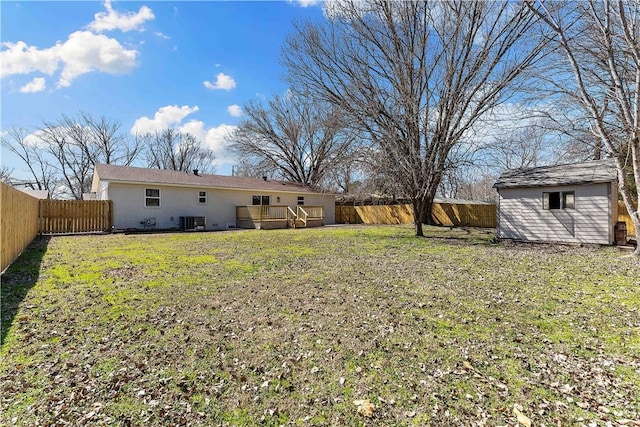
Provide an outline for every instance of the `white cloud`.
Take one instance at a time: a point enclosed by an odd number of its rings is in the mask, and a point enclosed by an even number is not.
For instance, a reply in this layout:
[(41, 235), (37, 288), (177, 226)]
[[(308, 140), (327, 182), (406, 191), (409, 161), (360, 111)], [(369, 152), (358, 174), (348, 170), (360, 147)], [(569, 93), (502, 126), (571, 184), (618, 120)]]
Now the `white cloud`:
[(2, 43), (4, 50), (0, 51), (0, 77), (4, 77), (17, 74), (27, 74), (36, 71), (51, 75), (55, 72), (58, 67), (59, 60), (57, 50), (59, 45), (46, 49), (39, 49), (34, 46), (28, 46), (24, 41), (19, 41), (15, 43), (9, 42)]
[(212, 83), (208, 81), (203, 82), (203, 84), (207, 89), (214, 90), (230, 90), (236, 87), (236, 82), (232, 77), (227, 75), (223, 73), (219, 73), (216, 77), (216, 82)]
[(242, 110), (240, 106), (236, 104), (235, 104), (227, 107), (227, 110), (230, 115), (234, 117), (240, 117), (242, 114)]
[(232, 125), (222, 124), (216, 127), (206, 128), (205, 123), (198, 120), (191, 120), (183, 125), (178, 129), (182, 132), (188, 132), (203, 142), (207, 148), (211, 149), (215, 155), (217, 164), (234, 162), (234, 158), (228, 153), (226, 148), (230, 139), (237, 127)]
[(87, 31), (78, 31), (71, 34), (64, 43), (59, 42), (50, 48), (42, 49), (28, 45), (22, 41), (15, 43), (7, 42), (2, 45), (8, 49), (0, 51), (0, 78), (16, 74), (28, 74), (34, 72), (40, 72), (51, 75), (62, 66), (60, 79), (56, 85), (64, 87), (69, 86), (73, 80), (79, 76), (96, 70), (110, 74), (120, 74), (128, 72), (136, 66), (137, 51), (125, 49), (117, 40), (101, 35), (97, 35)]
[(154, 31), (154, 35), (165, 40), (170, 40), (171, 38), (171, 37), (166, 35), (163, 33), (159, 31), (155, 32)]
[[(46, 145), (44, 141), (46, 137), (46, 133), (41, 130), (37, 130), (31, 133), (30, 133), (24, 137), (24, 141), (27, 146), (44, 149)], [(60, 130), (61, 128), (55, 126), (54, 130)]]
[(111, 74), (122, 74), (128, 72), (136, 66), (136, 57), (138, 53), (136, 50), (127, 50), (115, 39), (85, 31), (78, 31), (70, 35), (68, 40), (59, 48), (59, 59), (64, 63), (58, 86), (69, 86), (72, 80), (81, 75), (96, 70)]
[(46, 85), (45, 78), (41, 77), (37, 77), (33, 79), (33, 80), (21, 87), (19, 91), (22, 93), (35, 93), (43, 91), (46, 89)]
[(187, 116), (199, 110), (199, 106), (190, 107), (187, 105), (180, 107), (175, 104), (159, 108), (154, 115), (153, 120), (145, 116), (138, 118), (131, 129), (131, 134), (136, 134), (151, 133), (180, 125), (181, 121)]
[(226, 147), (233, 133), (236, 129), (236, 126), (225, 124), (221, 124), (216, 127), (207, 127), (205, 123), (199, 120), (193, 119), (183, 124), (182, 121), (189, 115), (198, 111), (198, 106), (184, 106), (170, 105), (158, 109), (153, 118), (143, 117), (136, 120), (131, 130), (131, 134), (152, 132), (159, 131), (170, 127), (176, 129), (181, 132), (189, 133), (203, 142), (205, 146), (213, 151), (216, 157), (216, 162), (218, 165), (226, 163), (234, 163), (235, 159), (228, 153)]
[(320, 0), (297, 0), (295, 1), (299, 4), (298, 5), (304, 8), (312, 6), (314, 6), (320, 3)]
[(154, 19), (155, 17), (152, 10), (146, 6), (142, 6), (138, 12), (125, 12), (123, 13), (116, 11), (112, 8), (110, 0), (105, 0), (104, 5), (107, 12), (99, 12), (94, 15), (94, 20), (86, 27), (97, 33), (114, 30), (119, 30), (125, 32), (135, 30), (143, 31), (142, 25), (145, 21)]

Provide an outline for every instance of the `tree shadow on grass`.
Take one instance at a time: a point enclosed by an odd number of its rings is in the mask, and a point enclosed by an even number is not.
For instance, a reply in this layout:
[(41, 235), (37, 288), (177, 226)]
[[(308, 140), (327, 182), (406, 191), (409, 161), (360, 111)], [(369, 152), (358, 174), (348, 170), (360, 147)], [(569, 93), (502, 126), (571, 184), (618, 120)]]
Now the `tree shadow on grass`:
[(41, 263), (51, 238), (50, 236), (38, 236), (7, 269), (0, 278), (0, 305), (1, 321), (0, 346), (4, 345), (6, 337), (12, 325), (20, 305), (30, 290), (36, 283), (40, 275)]

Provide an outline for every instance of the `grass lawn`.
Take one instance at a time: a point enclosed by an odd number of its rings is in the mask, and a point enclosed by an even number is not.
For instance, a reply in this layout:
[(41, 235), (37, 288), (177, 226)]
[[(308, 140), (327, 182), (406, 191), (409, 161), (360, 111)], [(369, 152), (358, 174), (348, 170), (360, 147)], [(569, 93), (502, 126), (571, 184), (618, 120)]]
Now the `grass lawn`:
[(351, 226), (316, 229), (203, 233), (57, 237), (36, 241), (2, 277), (2, 348), (0, 353), (1, 425), (274, 425), (436, 425), (517, 425), (552, 426), (631, 425), (640, 419), (640, 262), (617, 253), (614, 249), (491, 243), (491, 233), (426, 227), (427, 238), (415, 238), (410, 226), (362, 227)]

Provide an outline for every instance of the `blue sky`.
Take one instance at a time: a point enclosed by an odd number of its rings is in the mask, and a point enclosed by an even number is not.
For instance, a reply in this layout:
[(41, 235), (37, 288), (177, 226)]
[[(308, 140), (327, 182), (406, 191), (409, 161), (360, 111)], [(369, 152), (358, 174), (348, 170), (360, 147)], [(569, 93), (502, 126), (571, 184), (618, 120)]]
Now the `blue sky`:
[[(323, 20), (321, 4), (312, 0), (271, 2), (223, 1), (205, 2), (7, 2), (0, 2), (1, 23), (0, 44), (0, 127), (3, 132), (14, 126), (32, 128), (40, 125), (43, 120), (55, 120), (65, 114), (73, 116), (83, 112), (120, 121), (124, 132), (147, 131), (173, 127), (192, 132), (217, 153), (219, 174), (229, 174), (234, 161), (223, 148), (223, 136), (241, 120), (241, 106), (250, 100), (284, 93), (288, 88), (283, 79), (285, 71), (279, 64), (280, 49), (285, 38), (292, 33), (295, 20)], [(1, 164), (15, 168), (14, 177), (23, 177), (22, 166), (3, 149)]]

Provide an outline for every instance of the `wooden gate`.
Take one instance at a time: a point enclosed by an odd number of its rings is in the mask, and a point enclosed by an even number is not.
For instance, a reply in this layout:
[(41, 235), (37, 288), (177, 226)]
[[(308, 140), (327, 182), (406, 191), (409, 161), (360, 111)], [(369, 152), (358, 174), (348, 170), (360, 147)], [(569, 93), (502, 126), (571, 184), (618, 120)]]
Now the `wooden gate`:
[(67, 200), (40, 200), (39, 227), (39, 233), (44, 234), (73, 233), (91, 232), (110, 231), (113, 223), (113, 205), (111, 200), (97, 201)]

